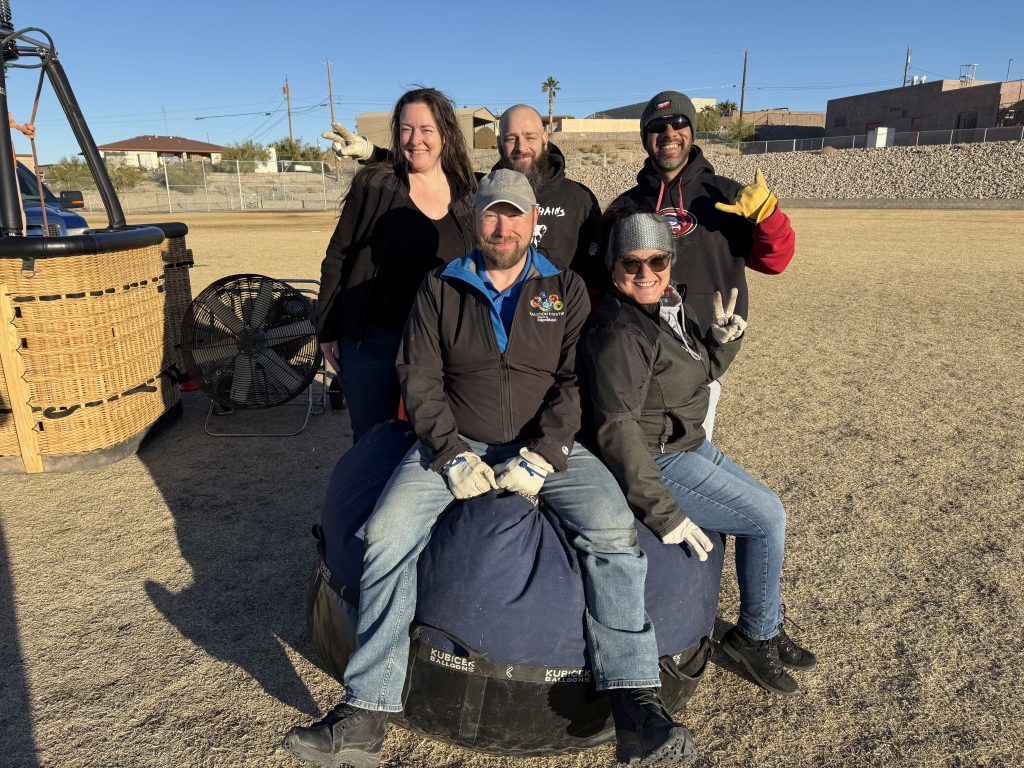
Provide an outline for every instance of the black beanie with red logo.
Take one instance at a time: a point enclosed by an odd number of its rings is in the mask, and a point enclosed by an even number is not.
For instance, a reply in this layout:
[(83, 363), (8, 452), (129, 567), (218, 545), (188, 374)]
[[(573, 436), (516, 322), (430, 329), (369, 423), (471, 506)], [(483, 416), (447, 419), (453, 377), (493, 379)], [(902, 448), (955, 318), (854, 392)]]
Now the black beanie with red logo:
[(646, 143), (646, 130), (649, 123), (656, 118), (678, 115), (684, 116), (689, 122), (692, 130), (696, 131), (696, 110), (690, 98), (684, 94), (674, 91), (663, 91), (654, 96), (645, 107), (641, 116), (641, 134), (642, 142)]

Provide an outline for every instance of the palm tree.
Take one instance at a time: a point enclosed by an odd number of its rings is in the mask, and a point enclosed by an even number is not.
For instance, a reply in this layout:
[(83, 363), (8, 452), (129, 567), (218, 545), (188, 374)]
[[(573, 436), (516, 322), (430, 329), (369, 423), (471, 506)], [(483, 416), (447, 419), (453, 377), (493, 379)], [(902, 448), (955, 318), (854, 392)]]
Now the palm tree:
[(719, 115), (726, 117), (731, 116), (738, 106), (732, 100), (726, 100), (716, 104), (716, 108)]
[(552, 132), (553, 110), (553, 106), (556, 92), (560, 90), (560, 84), (553, 76), (549, 76), (542, 84), (541, 88), (542, 92), (547, 93), (549, 102), (548, 127), (548, 132)]

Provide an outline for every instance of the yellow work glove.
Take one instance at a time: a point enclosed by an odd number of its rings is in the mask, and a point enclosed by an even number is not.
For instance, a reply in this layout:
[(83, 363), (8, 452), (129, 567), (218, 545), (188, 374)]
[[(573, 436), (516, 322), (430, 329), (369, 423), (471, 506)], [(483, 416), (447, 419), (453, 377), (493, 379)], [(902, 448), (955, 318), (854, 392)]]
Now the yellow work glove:
[(753, 184), (746, 186), (739, 190), (732, 204), (719, 203), (715, 204), (716, 209), (741, 216), (756, 224), (761, 222), (775, 211), (778, 201), (776, 197), (768, 188), (763, 174), (758, 167), (755, 173), (755, 180)]

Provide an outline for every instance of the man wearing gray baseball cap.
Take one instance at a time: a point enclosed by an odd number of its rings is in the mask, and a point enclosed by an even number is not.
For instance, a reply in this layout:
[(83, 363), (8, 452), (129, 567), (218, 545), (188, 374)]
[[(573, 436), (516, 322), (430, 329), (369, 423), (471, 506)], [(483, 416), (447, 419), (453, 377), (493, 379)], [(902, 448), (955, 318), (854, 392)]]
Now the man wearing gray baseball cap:
[[(716, 322), (713, 299), (715, 292), (725, 295), (733, 288), (739, 289), (735, 313), (749, 318), (746, 268), (771, 275), (783, 272), (795, 251), (795, 235), (786, 214), (781, 211), (760, 170), (756, 170), (754, 184), (745, 185), (717, 174), (695, 142), (696, 111), (689, 97), (677, 91), (662, 91), (649, 100), (641, 116), (641, 140), (649, 157), (637, 175), (637, 185), (617, 197), (605, 212), (602, 242), (606, 242), (613, 222), (636, 210), (658, 213), (671, 223), (675, 240), (675, 257), (671, 272), (671, 283), (685, 285), (685, 301), (695, 311), (702, 334)], [(711, 383), (709, 408), (704, 427), (710, 441), (721, 384), (718, 380)]]
[(638, 543), (633, 515), (615, 478), (596, 456), (574, 440), (582, 419), (574, 353), (590, 305), (583, 279), (570, 270), (556, 267), (530, 244), (538, 214), (534, 192), (524, 174), (501, 168), (480, 180), (475, 198), (477, 249), (426, 275), (407, 321), (397, 365), (406, 411), (418, 439), (393, 473), (367, 524), (357, 632), (360, 642), (345, 671), (346, 698), (318, 723), (288, 732), (284, 745), (290, 752), (320, 765), (377, 765), (389, 712), (400, 712), (410, 644), (409, 629), (416, 610), (417, 560), (437, 519), (454, 499), (468, 499), (496, 490), (542, 498), (561, 521), (579, 556), (587, 599), (587, 631), (595, 688), (610, 691), (620, 761), (655, 766), (683, 765), (695, 759), (695, 747), (687, 727), (674, 722), (661, 703), (658, 649), (653, 627), (643, 605), (647, 560)]

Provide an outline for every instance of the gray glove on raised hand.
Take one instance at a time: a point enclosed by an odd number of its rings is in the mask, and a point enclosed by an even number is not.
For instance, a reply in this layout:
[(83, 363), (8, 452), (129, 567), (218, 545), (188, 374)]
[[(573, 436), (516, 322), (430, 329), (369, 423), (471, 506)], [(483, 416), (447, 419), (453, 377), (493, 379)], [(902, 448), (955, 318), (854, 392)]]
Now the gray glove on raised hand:
[(729, 296), (729, 302), (727, 307), (723, 308), (722, 297), (720, 291), (715, 291), (713, 298), (714, 323), (710, 329), (715, 341), (719, 344), (725, 344), (740, 338), (748, 324), (739, 314), (733, 314), (738, 296), (738, 288), (731, 288)]
[(456, 499), (462, 500), (476, 497), (489, 491), (499, 489), (494, 472), (490, 466), (474, 453), (470, 452), (464, 452), (444, 466), (443, 472), (450, 490)]
[(700, 561), (706, 561), (708, 552), (712, 551), (713, 547), (712, 543), (700, 527), (687, 517), (678, 525), (661, 538), (664, 544), (681, 544), (685, 542), (698, 557)]
[(355, 134), (342, 124), (332, 122), (333, 132), (323, 132), (320, 136), (333, 142), (332, 149), (339, 158), (351, 158), (358, 161), (365, 161), (372, 158), (375, 147), (367, 138)]
[(513, 457), (496, 468), (498, 485), (505, 490), (533, 497), (537, 496), (548, 474), (555, 470), (541, 455), (524, 447), (519, 450), (519, 457)]

